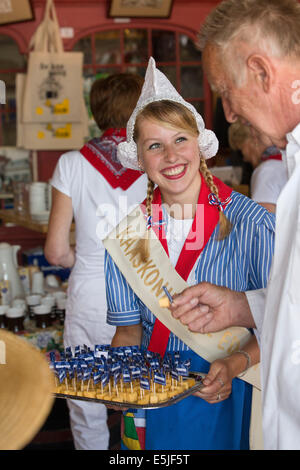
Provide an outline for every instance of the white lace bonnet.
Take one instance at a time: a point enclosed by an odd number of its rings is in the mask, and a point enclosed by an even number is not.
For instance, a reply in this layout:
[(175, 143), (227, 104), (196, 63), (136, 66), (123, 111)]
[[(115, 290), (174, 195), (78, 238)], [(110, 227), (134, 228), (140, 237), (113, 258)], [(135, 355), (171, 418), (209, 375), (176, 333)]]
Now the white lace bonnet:
[(138, 102), (127, 124), (127, 139), (118, 145), (117, 150), (117, 155), (120, 162), (124, 167), (136, 170), (140, 170), (138, 165), (137, 146), (133, 139), (134, 128), (137, 114), (151, 102), (163, 100), (168, 100), (180, 103), (189, 109), (195, 117), (199, 132), (198, 138), (200, 151), (203, 158), (208, 159), (216, 155), (218, 148), (218, 141), (213, 131), (205, 129), (204, 121), (201, 116), (193, 106), (182, 98), (164, 74), (156, 68), (155, 60), (151, 57), (149, 60), (144, 83)]

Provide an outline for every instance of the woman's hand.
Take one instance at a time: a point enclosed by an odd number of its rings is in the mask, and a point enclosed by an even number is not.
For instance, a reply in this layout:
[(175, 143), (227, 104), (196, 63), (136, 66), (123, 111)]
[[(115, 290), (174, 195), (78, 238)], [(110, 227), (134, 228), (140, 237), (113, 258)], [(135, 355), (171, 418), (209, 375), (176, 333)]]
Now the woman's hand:
[(212, 404), (217, 403), (226, 399), (230, 396), (232, 388), (232, 380), (234, 377), (230, 364), (230, 357), (226, 358), (217, 360), (211, 364), (210, 369), (207, 375), (203, 381), (204, 386), (201, 390), (197, 391), (194, 395), (199, 397)]

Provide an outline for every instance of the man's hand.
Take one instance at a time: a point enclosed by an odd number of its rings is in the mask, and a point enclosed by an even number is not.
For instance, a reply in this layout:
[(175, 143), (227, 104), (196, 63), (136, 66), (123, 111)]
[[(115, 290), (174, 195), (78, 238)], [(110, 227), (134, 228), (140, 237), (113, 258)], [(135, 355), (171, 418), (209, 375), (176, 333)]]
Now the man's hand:
[(231, 326), (239, 326), (249, 328), (255, 328), (255, 324), (251, 313), (247, 299), (245, 294), (241, 292), (234, 292), (227, 288), (217, 286), (204, 282), (186, 289), (180, 294), (174, 297), (170, 309), (174, 318), (178, 319), (193, 332), (208, 333), (220, 331)]

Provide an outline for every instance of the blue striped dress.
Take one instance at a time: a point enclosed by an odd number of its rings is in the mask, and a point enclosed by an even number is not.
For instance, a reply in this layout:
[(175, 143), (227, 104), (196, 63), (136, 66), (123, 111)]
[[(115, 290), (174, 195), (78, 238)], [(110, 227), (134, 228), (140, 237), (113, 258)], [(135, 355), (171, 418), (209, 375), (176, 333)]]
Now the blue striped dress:
[[(275, 217), (247, 197), (233, 191), (231, 196), (232, 201), (223, 211), (233, 226), (230, 234), (222, 241), (217, 240), (217, 226), (200, 255), (187, 281), (189, 285), (205, 281), (239, 291), (259, 289), (267, 285), (273, 255), (274, 239)], [(210, 404), (200, 398), (192, 396), (170, 407), (146, 411), (146, 449), (157, 450), (192, 450), (249, 449), (249, 430), (251, 406), (252, 387), (241, 379), (235, 378), (232, 383), (232, 393), (227, 400), (214, 404)], [(147, 348), (152, 333), (155, 317), (135, 294), (108, 253), (106, 253), (105, 262), (107, 302), (108, 306), (107, 321), (110, 325), (121, 326), (132, 325), (142, 323), (143, 327), (142, 347)], [(191, 359), (191, 370), (208, 372), (210, 364), (189, 349), (181, 340), (171, 333), (168, 342), (167, 351), (181, 351), (182, 356)]]

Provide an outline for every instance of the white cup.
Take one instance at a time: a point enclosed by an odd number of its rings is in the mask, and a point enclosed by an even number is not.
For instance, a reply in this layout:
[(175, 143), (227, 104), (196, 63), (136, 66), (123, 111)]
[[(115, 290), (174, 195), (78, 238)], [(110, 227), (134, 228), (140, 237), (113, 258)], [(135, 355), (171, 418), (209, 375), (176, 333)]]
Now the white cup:
[(24, 313), (26, 309), (26, 301), (22, 299), (14, 299), (12, 302), (12, 307), (22, 308), (23, 310)]
[(59, 283), (55, 275), (51, 274), (48, 274), (45, 279), (48, 286), (50, 287), (57, 288), (59, 287)]
[(57, 303), (59, 299), (65, 299), (67, 296), (66, 292), (62, 291), (56, 291), (51, 294), (54, 296), (54, 297), (56, 301)]
[(41, 299), (41, 303), (42, 305), (46, 305), (50, 306), (50, 308), (54, 307), (56, 303), (55, 298), (54, 296), (46, 296)]
[(10, 305), (0, 305), (0, 315), (2, 315), (6, 314), (7, 310), (8, 312), (9, 306)]
[(47, 187), (48, 187), (47, 183), (41, 182), (35, 182), (30, 184), (29, 191), (29, 208), (30, 214), (35, 214), (47, 211), (48, 207), (47, 206)]
[(43, 304), (36, 306), (33, 308), (35, 316), (36, 326), (39, 328), (46, 328), (50, 326), (51, 326), (51, 306), (46, 304)]
[(33, 294), (43, 294), (44, 292), (44, 277), (42, 272), (40, 271), (36, 271), (38, 272), (34, 272), (32, 276), (32, 285), (31, 290)]
[(67, 301), (67, 298), (61, 298), (57, 300), (57, 309), (61, 310), (65, 310)]
[(36, 315), (50, 314), (51, 312), (51, 306), (46, 304), (43, 304), (33, 307), (33, 310)]
[(26, 301), (28, 308), (28, 312), (29, 316), (31, 319), (34, 318), (34, 313), (33, 308), (41, 303), (41, 295), (39, 295), (35, 294), (37, 295), (32, 295), (26, 296)]
[(40, 304), (41, 299), (41, 295), (34, 294), (32, 295), (26, 296), (26, 301), (28, 306), (34, 306)]
[(65, 318), (65, 314), (67, 299), (66, 297), (64, 298), (58, 298), (57, 301), (56, 316), (62, 326), (64, 323)]
[(42, 305), (45, 305), (49, 307), (51, 311), (51, 316), (52, 320), (55, 320), (56, 316), (56, 301), (54, 296), (50, 294), (42, 298), (41, 301)]
[(9, 307), (6, 313), (6, 317), (11, 318), (17, 318), (22, 317), (24, 316), (24, 312), (22, 307)]

